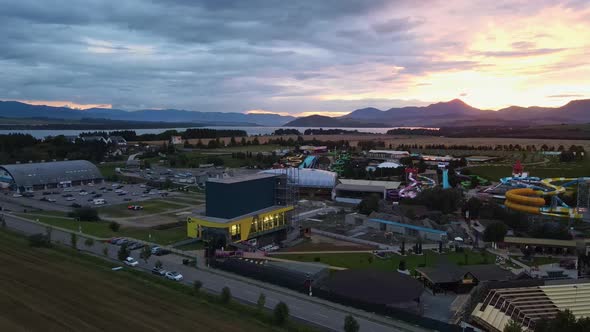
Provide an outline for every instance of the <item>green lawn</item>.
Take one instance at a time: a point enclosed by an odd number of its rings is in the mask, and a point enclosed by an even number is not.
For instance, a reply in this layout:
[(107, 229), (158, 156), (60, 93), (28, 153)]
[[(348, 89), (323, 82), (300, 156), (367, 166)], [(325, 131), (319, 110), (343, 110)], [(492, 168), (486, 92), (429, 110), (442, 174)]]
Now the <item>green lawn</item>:
[[(579, 162), (572, 162), (566, 163), (553, 160), (544, 165), (524, 166), (524, 170), (532, 176), (543, 178), (556, 177), (579, 177), (590, 176), (590, 159)], [(474, 166), (466, 168), (473, 174), (481, 176), (489, 180), (496, 181), (503, 177), (511, 176), (512, 172), (512, 166), (503, 166), (485, 165), (483, 166)]]
[[(369, 253), (354, 253), (332, 254), (299, 254), (277, 255), (277, 258), (308, 262), (316, 262), (319, 257), (319, 262), (334, 266), (352, 269), (368, 269), (390, 270), (397, 269), (401, 260), (405, 260), (407, 269), (413, 270), (420, 265), (433, 266), (441, 259), (447, 259), (452, 262), (462, 265), (466, 264), (465, 257), (467, 254), (467, 265), (476, 264), (486, 264), (483, 254), (467, 250), (463, 253), (449, 252), (441, 255), (429, 250), (425, 250), (423, 256), (411, 255), (404, 257), (397, 255), (393, 255), (388, 258), (384, 259), (379, 258)], [(485, 257), (487, 257), (487, 263), (495, 263), (495, 255), (486, 252)]]
[(19, 216), (30, 219), (39, 221), (46, 224), (77, 231), (81, 225), (82, 232), (95, 236), (103, 238), (118, 237), (131, 237), (142, 240), (158, 243), (164, 245), (168, 245), (183, 240), (187, 238), (186, 231), (186, 227), (177, 227), (163, 230), (159, 230), (148, 228), (143, 228), (121, 227), (118, 232), (113, 232), (109, 227), (109, 222), (78, 222), (73, 219), (67, 219), (56, 217), (44, 217), (20, 213)]
[(549, 264), (558, 263), (560, 262), (560, 259), (551, 257), (533, 257), (533, 258), (532, 262), (524, 260), (519, 257), (515, 258), (517, 259), (521, 262), (530, 266), (537, 266)]
[(103, 177), (107, 178), (112, 177), (116, 175), (115, 168), (124, 168), (126, 164), (123, 162), (114, 162), (116, 163), (112, 163), (98, 164), (97, 166), (101, 173), (102, 173)]
[[(205, 153), (216, 152), (250, 152), (254, 153), (263, 152), (271, 152), (278, 149), (285, 149), (289, 147), (282, 147), (279, 145), (270, 144), (272, 145), (258, 145), (240, 146), (242, 145), (232, 147), (228, 147), (216, 149), (201, 149), (196, 151)], [(240, 139), (236, 139), (239, 143)]]
[[(135, 202), (133, 201), (122, 204), (106, 206), (97, 209), (100, 215), (107, 215), (111, 217), (128, 217), (165, 212), (171, 210), (181, 209), (188, 206), (182, 202), (178, 202), (179, 204), (174, 203), (174, 198), (170, 197), (169, 201), (161, 200), (152, 200)], [(143, 210), (128, 210), (128, 205), (138, 205), (143, 206)]]

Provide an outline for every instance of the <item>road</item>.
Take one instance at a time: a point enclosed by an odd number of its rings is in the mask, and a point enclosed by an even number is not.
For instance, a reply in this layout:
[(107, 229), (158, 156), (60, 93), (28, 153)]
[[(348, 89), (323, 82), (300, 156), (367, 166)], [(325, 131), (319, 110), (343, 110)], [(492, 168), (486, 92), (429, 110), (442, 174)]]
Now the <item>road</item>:
[[(163, 263), (164, 269), (178, 271), (184, 275), (184, 283), (191, 284), (196, 280), (201, 280), (204, 289), (216, 293), (220, 293), (223, 287), (230, 287), (233, 297), (245, 302), (255, 304), (260, 294), (264, 293), (266, 297), (266, 307), (272, 309), (280, 300), (288, 305), (291, 316), (330, 331), (342, 331), (345, 315), (352, 314), (357, 319), (362, 331), (377, 332), (404, 331), (415, 332), (428, 331), (430, 330), (401, 321), (391, 319), (308, 296), (280, 287), (245, 278), (214, 269), (189, 267), (182, 264), (182, 257), (174, 254), (157, 257), (152, 257), (146, 262), (139, 259), (138, 249), (130, 254), (140, 262), (138, 268), (148, 271), (153, 267), (158, 259)], [(4, 214), (7, 227), (26, 234), (45, 233), (48, 228), (44, 225), (35, 223), (29, 220), (8, 214)], [(78, 249), (103, 257), (103, 249), (107, 247), (109, 259), (116, 258), (119, 247), (98, 241), (91, 246), (85, 246), (84, 241), (84, 234), (78, 234)], [(51, 233), (52, 241), (60, 242), (69, 246), (71, 237), (69, 232), (53, 228)]]

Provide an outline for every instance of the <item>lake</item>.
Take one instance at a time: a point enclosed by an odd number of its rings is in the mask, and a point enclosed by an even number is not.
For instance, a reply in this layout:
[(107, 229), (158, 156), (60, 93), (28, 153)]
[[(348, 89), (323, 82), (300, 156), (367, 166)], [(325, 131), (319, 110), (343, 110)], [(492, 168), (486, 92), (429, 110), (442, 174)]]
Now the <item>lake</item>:
[[(273, 127), (251, 126), (209, 126), (205, 127), (196, 127), (197, 129), (201, 128), (220, 129), (227, 129), (244, 130), (249, 135), (269, 135), (278, 129), (296, 129), (303, 133), (307, 129), (320, 129), (320, 127), (301, 127), (297, 128), (293, 127)], [(73, 136), (78, 135), (83, 132), (90, 132), (96, 130), (0, 130), (0, 134), (17, 133), (29, 134), (36, 138), (43, 138), (48, 136), (67, 135)], [(408, 127), (393, 127), (389, 128), (322, 128), (325, 129), (333, 129), (356, 130), (363, 133), (369, 133), (384, 134), (391, 129), (399, 129), (410, 128)], [(161, 133), (167, 130), (174, 130), (183, 131), (188, 128), (156, 128), (154, 129), (127, 129), (135, 131), (138, 135), (145, 134), (156, 134)], [(411, 128), (424, 129), (428, 128), (416, 127)], [(121, 131), (126, 129), (117, 129)], [(113, 130), (104, 130), (108, 132)]]

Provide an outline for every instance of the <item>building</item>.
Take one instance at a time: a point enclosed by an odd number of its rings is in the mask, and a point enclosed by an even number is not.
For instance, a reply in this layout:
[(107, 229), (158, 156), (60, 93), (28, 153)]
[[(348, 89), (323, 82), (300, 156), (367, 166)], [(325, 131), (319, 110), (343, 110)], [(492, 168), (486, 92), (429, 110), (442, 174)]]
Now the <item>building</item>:
[(555, 317), (559, 311), (567, 309), (578, 319), (590, 316), (590, 283), (573, 283), (569, 283), (528, 287), (502, 288), (490, 289), (480, 302), (476, 305), (471, 315), (474, 322), (489, 331), (503, 331), (507, 323), (512, 320), (521, 325), (524, 331), (533, 331), (537, 322), (541, 319), (550, 319)]
[(85, 136), (81, 137), (84, 142), (97, 142), (105, 144), (107, 144), (111, 143), (110, 139), (106, 138), (102, 136)]
[(187, 218), (187, 233), (190, 238), (204, 238), (215, 235), (221, 235), (231, 242), (243, 241), (264, 235), (271, 234), (278, 243), (286, 236), (286, 230), (290, 226), (294, 204), (294, 188), (286, 176), (271, 174), (257, 174), (248, 176), (216, 179), (207, 180), (206, 187), (206, 207), (204, 215), (198, 215)]
[(460, 293), (467, 292), (480, 283), (484, 282), (499, 281), (506, 281), (514, 279), (516, 276), (509, 271), (505, 270), (494, 264), (472, 265), (459, 266), (451, 263), (444, 263), (431, 267), (422, 267), (416, 268), (416, 272), (419, 277), (426, 287), (432, 289), (433, 293), (445, 291), (451, 291)]
[(382, 150), (381, 150), (370, 150), (367, 155), (368, 158), (387, 161), (396, 160), (400, 160), (401, 158), (410, 157), (410, 153), (407, 151)]
[(259, 172), (263, 174), (287, 175), (292, 183), (298, 188), (299, 195), (312, 196), (314, 197), (319, 196), (323, 196), (330, 197), (331, 193), (335, 186), (337, 181), (337, 173), (323, 170), (308, 168), (281, 168), (277, 169), (270, 169)]
[(446, 243), (448, 238), (447, 232), (433, 228), (430, 224), (429, 226), (423, 225), (418, 225), (415, 223), (420, 223), (424, 221), (416, 221), (402, 222), (400, 217), (400, 221), (393, 221), (376, 218), (368, 218), (367, 223), (368, 227), (381, 230), (382, 231), (395, 233), (410, 237), (419, 237), (426, 240)]
[(397, 190), (400, 186), (400, 182), (392, 181), (355, 180), (351, 179), (339, 179), (339, 183), (335, 187), (333, 195), (333, 199), (338, 202), (345, 203), (356, 204), (360, 203), (363, 198), (373, 195), (377, 195), (381, 199), (387, 198), (387, 191)]
[(170, 144), (175, 145), (183, 144), (183, 140), (181, 136), (171, 136), (170, 140)]
[(126, 139), (121, 136), (109, 136), (107, 140), (116, 145), (120, 147), (124, 147), (127, 146), (127, 142)]
[(19, 192), (39, 190), (44, 190), (48, 188), (67, 187), (89, 183), (99, 183), (103, 181), (103, 176), (95, 165), (88, 161), (82, 160), (74, 160), (72, 161), (63, 161), (4, 165), (0, 165), (0, 179), (1, 187), (6, 187)]
[(517, 237), (506, 236), (503, 242), (499, 243), (499, 247), (504, 248), (521, 249), (529, 246), (534, 252), (542, 254), (546, 253), (558, 255), (575, 255), (578, 248), (586, 248), (589, 244), (590, 240), (587, 241), (582, 239), (578, 240), (567, 240), (547, 239), (539, 238)]

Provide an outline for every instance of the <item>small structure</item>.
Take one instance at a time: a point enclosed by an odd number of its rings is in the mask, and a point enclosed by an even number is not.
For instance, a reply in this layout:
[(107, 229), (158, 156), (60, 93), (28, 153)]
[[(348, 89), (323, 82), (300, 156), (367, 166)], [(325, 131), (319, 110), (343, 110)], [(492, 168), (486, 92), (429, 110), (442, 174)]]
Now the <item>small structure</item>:
[(477, 285), (481, 282), (494, 281), (505, 281), (513, 279), (515, 276), (509, 271), (502, 269), (494, 264), (474, 265), (460, 266), (449, 263), (442, 263), (432, 267), (425, 267), (417, 268), (416, 271), (424, 285), (432, 289), (433, 293), (440, 291), (451, 291), (459, 293), (467, 292)]
[(367, 153), (367, 157), (373, 159), (387, 161), (399, 161), (401, 158), (410, 157), (410, 153), (407, 151), (384, 150), (383, 150), (371, 150)]
[(85, 142), (96, 142), (104, 144), (108, 144), (112, 142), (108, 139), (102, 136), (82, 136), (81, 139)]
[(540, 253), (550, 252), (550, 253), (558, 255), (574, 255), (578, 246), (583, 248), (587, 245), (585, 241), (548, 239), (506, 236), (503, 242), (497, 245), (501, 248), (510, 248), (519, 249), (529, 247), (535, 252)]
[(183, 144), (183, 141), (181, 136), (171, 136), (170, 140), (170, 144), (175, 145)]
[[(371, 218), (367, 220), (367, 224), (369, 227), (378, 229), (383, 231), (390, 232), (412, 237), (419, 237), (424, 239), (438, 242), (441, 241), (446, 243), (448, 238), (447, 232), (430, 227), (420, 226), (409, 222), (410, 220), (399, 218), (399, 221), (393, 221), (376, 218)], [(402, 222), (402, 220), (407, 221), (407, 222)]]

